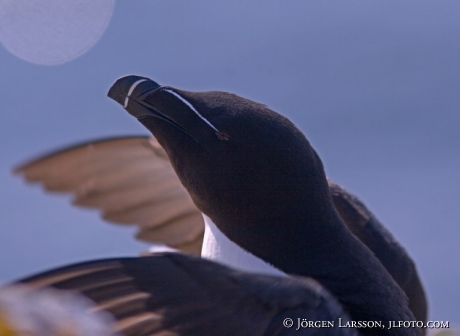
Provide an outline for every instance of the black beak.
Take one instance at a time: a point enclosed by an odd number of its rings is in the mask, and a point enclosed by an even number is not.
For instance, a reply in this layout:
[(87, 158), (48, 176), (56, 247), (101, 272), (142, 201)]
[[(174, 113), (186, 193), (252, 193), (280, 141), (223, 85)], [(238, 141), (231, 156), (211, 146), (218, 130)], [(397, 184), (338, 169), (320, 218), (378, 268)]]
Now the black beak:
[(130, 75), (118, 79), (108, 91), (108, 97), (113, 99), (125, 108), (129, 113), (137, 118), (154, 114), (158, 113), (153, 111), (144, 103), (142, 98), (147, 94), (161, 88), (159, 84), (145, 77)]
[(144, 98), (153, 92), (162, 89), (162, 86), (148, 78), (134, 75), (129, 75), (118, 79), (109, 90), (107, 95), (125, 108), (125, 110), (138, 119), (141, 119), (147, 117), (153, 117), (164, 121), (172, 125), (188, 135), (197, 142), (197, 140), (192, 136), (182, 127), (166, 115), (160, 111), (159, 111), (147, 101)]

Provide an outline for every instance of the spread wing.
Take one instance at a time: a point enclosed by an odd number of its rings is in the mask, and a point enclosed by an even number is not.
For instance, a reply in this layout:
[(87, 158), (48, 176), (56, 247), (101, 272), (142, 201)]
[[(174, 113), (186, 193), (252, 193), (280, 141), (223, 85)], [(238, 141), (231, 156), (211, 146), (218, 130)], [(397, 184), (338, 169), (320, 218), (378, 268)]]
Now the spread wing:
[(200, 254), (204, 228), (203, 218), (177, 177), (163, 149), (153, 137), (133, 137), (111, 138), (85, 143), (60, 150), (31, 161), (18, 167), (14, 171), (23, 175), (28, 182), (40, 182), (46, 191), (72, 193), (74, 196), (73, 205), (100, 209), (105, 220), (120, 224), (136, 224), (139, 228), (137, 239), (150, 242), (160, 242), (188, 253)]
[[(109, 311), (115, 318), (114, 330), (121, 332), (126, 336), (161, 335), (195, 336), (234, 335), (356, 335), (356, 330), (348, 328), (338, 328), (338, 318), (342, 318), (344, 323), (349, 319), (335, 299), (314, 280), (306, 278), (275, 277), (241, 272), (207, 260), (179, 253), (165, 253), (148, 257), (108, 259), (80, 263), (47, 272), (19, 281), (35, 287), (51, 286), (60, 289), (77, 290), (95, 302), (94, 311)], [(335, 328), (298, 328), (298, 318), (310, 321), (335, 321)], [(283, 327), (283, 321), (288, 318), (292, 319), (293, 325), (289, 328)]]

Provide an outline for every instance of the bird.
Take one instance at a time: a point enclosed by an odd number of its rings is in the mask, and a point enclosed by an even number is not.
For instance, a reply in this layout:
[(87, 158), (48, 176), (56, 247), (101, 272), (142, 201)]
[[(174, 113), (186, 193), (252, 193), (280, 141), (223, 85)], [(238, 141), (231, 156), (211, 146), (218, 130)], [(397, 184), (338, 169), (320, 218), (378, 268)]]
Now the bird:
[[(13, 172), (21, 175), (29, 182), (40, 182), (48, 192), (72, 192), (75, 197), (72, 203), (77, 206), (102, 209), (104, 220), (127, 225), (137, 223), (139, 230), (135, 238), (152, 243), (163, 243), (177, 250), (195, 255), (201, 255), (204, 230), (204, 221), (201, 213), (196, 207), (175, 173), (164, 150), (153, 136), (132, 136), (116, 137), (94, 140), (57, 150), (29, 161), (16, 167)], [(328, 178), (329, 186), (335, 208), (347, 226), (379, 259), (408, 297), (409, 305), (417, 320), (427, 321), (427, 300), (415, 264), (405, 250), (360, 199)]]
[[(206, 292), (207, 281), (229, 293), (237, 301), (242, 298), (238, 295), (255, 284), (257, 303), (270, 311), (273, 305), (282, 310), (272, 311), (271, 320), (253, 326), (258, 333), (243, 329), (240, 334), (257, 335), (267, 331), (267, 322), (284, 335), (294, 330), (281, 327), (280, 312), (309, 305), (307, 297), (320, 297), (328, 312), (315, 309), (314, 318), (350, 317), (353, 321), (383, 321), (384, 325), (394, 320), (415, 320), (404, 293), (396, 281), (405, 281), (420, 287), (412, 293), (406, 288), (406, 293), (426, 305), (424, 294), (412, 261), (400, 246), (359, 200), (326, 178), (320, 158), (300, 130), (286, 118), (261, 104), (224, 92), (191, 92), (160, 85), (145, 77), (127, 76), (118, 80), (109, 91), (109, 95), (152, 132), (193, 203), (204, 215), (206, 225), (202, 253), (208, 260), (180, 254), (169, 253), (139, 258), (89, 262), (60, 269), (27, 279), (22, 282), (54, 284), (64, 282), (64, 287), (77, 286), (76, 277), (83, 281), (108, 283), (121, 272), (133, 286), (147, 295), (149, 304), (147, 308), (157, 313), (155, 297), (166, 289), (152, 284), (149, 272), (161, 272), (160, 278), (168, 283), (178, 283), (176, 288), (186, 288), (190, 279), (184, 276), (177, 281), (173, 271), (164, 271), (159, 267), (147, 267), (156, 263), (173, 264), (173, 268), (187, 268), (187, 275), (204, 287), (196, 288), (198, 306), (209, 303), (210, 292)], [(283, 288), (278, 292), (309, 293), (299, 297), (300, 301), (288, 308), (273, 297), (267, 301), (266, 292), (274, 287)], [(357, 331), (364, 334), (413, 335), (421, 333), (420, 329), (364, 328)], [(397, 267), (384, 266), (390, 253), (411, 267), (406, 273)], [(253, 259), (242, 267), (240, 259), (236, 264), (227, 248), (239, 249), (239, 253)], [(30, 180), (47, 180), (33, 173), (32, 163), (17, 168)], [(250, 267), (255, 259), (265, 270), (257, 269), (259, 274), (234, 269)], [(89, 185), (79, 187), (74, 184), (66, 187), (68, 191), (84, 194)], [(70, 152), (65, 151), (34, 162), (40, 166), (45, 162)], [(201, 232), (181, 242), (199, 244)], [(236, 292), (223, 284), (230, 279), (238, 284)], [(165, 322), (176, 313), (166, 309), (162, 316)], [(152, 145), (152, 149), (167, 162), (161, 150)], [(115, 274), (104, 277), (94, 274), (110, 272), (113, 267)], [(83, 145), (69, 151), (81, 151), (91, 147)], [(353, 332), (358, 330), (345, 328), (331, 332)], [(417, 316), (422, 316), (427, 307), (422, 307)], [(314, 334), (314, 330), (304, 329), (305, 334)], [(112, 288), (111, 296), (116, 297), (117, 290)], [(220, 265), (214, 261), (227, 264), (233, 267)], [(104, 140), (93, 147), (106, 144)], [(235, 317), (236, 311), (227, 316)]]

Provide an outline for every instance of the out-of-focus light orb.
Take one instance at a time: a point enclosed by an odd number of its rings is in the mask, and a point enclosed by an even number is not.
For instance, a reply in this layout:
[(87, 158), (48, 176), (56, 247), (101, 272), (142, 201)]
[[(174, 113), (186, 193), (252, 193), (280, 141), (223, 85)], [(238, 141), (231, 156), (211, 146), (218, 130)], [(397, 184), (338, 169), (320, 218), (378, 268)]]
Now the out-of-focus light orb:
[(16, 56), (29, 62), (45, 65), (58, 65), (69, 61), (87, 52), (100, 38), (109, 24), (114, 8), (115, 0), (74, 0), (70, 1), (56, 0), (0, 0), (0, 40), (6, 49)]

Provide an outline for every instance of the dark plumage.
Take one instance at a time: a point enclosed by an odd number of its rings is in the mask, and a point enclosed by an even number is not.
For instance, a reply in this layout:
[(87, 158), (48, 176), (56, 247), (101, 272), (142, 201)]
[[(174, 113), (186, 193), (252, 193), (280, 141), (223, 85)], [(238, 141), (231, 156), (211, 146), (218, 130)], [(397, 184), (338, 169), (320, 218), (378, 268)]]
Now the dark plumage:
[[(167, 153), (176, 172), (198, 208), (211, 219), (228, 238), (247, 251), (287, 273), (312, 277), (332, 293), (350, 314), (352, 319), (370, 321), (413, 320), (414, 318), (407, 305), (407, 300), (403, 292), (368, 248), (347, 229), (334, 208), (321, 160), (302, 133), (286, 118), (258, 103), (224, 92), (188, 92), (161, 86), (146, 79), (133, 91), (125, 105), (126, 109), (154, 134)], [(125, 97), (129, 92), (122, 88), (117, 94), (115, 89), (130, 85), (130, 92), (135, 83), (139, 83), (139, 77), (130, 76), (118, 80), (109, 92), (109, 96), (117, 100), (118, 96)], [(224, 140), (218, 134), (226, 134)]]

